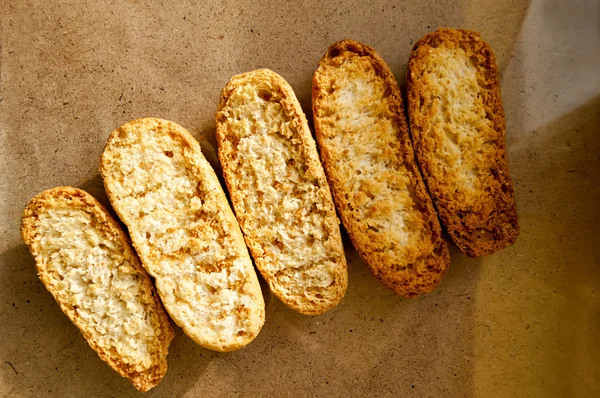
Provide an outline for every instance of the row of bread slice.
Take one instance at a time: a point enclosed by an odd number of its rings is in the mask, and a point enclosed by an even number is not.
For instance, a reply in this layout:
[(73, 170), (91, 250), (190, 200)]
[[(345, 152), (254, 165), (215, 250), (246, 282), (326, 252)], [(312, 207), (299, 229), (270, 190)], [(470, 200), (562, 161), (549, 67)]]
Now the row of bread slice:
[[(446, 178), (453, 164), (440, 171), (428, 163), (443, 153), (445, 142), (430, 149), (430, 135), (439, 130), (435, 101), (452, 89), (424, 84), (444, 75), (443, 69), (431, 78), (427, 55), (411, 57), (409, 72), (409, 98), (428, 96), (433, 103), (409, 104), (414, 142), (410, 137), (398, 85), (386, 64), (371, 47), (347, 40), (332, 45), (321, 61), (313, 79), (313, 114), (321, 161), (304, 114), (290, 85), (278, 74), (264, 69), (233, 77), (222, 92), (216, 119), (219, 157), (235, 216), (210, 164), (205, 159), (196, 140), (184, 128), (172, 122), (153, 118), (139, 119), (123, 125), (111, 134), (102, 157), (100, 169), (110, 202), (131, 235), (132, 251), (126, 234), (103, 207), (82, 190), (60, 187), (45, 192), (32, 199), (23, 216), (23, 236), (35, 257), (40, 278), (98, 354), (142, 391), (153, 387), (165, 375), (167, 349), (173, 334), (158, 296), (172, 319), (199, 345), (222, 352), (244, 347), (256, 337), (264, 322), (264, 301), (249, 253), (274, 294), (294, 310), (311, 315), (321, 314), (339, 303), (347, 287), (347, 270), (334, 203), (356, 249), (378, 278), (397, 293), (408, 298), (434, 289), (451, 261), (433, 203), (444, 220), (454, 218), (442, 192), (436, 196), (435, 185), (444, 177), (453, 190), (465, 180)], [(463, 44), (465, 36), (478, 45), (479, 65), (495, 66), (492, 52), (472, 31), (438, 30), (420, 41), (413, 52), (419, 55), (424, 44), (444, 48), (446, 57), (475, 57)], [(462, 229), (463, 240), (450, 233), (461, 249), (474, 256), (483, 253), (460, 243), (497, 248), (502, 244), (489, 245), (491, 235), (478, 232), (486, 241)], [(503, 158), (494, 158), (509, 189), (506, 198), (513, 194)], [(479, 89), (498, 91), (495, 112), (502, 112), (496, 80)], [(496, 145), (503, 150), (503, 121), (496, 125)], [(450, 117), (442, 131), (456, 129), (451, 108)], [(464, 150), (453, 138), (461, 157), (478, 154)], [(485, 179), (475, 180), (476, 188), (485, 190)], [(489, 200), (486, 208), (499, 209), (498, 201)], [(418, 166), (412, 150), (417, 149)], [(418, 165), (426, 177), (424, 184)]]

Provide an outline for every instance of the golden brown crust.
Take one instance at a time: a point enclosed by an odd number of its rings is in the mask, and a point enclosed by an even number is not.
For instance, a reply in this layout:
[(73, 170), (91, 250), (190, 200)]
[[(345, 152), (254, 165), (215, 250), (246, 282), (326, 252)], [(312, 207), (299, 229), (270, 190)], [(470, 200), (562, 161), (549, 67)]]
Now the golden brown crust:
[[(216, 118), (217, 128), (218, 155), (235, 212), (244, 233), (244, 237), (258, 268), (276, 296), (290, 307), (306, 315), (318, 315), (337, 305), (344, 295), (347, 287), (346, 261), (337, 218), (331, 195), (306, 118), (292, 89), (282, 77), (266, 68), (233, 77), (222, 91)], [(245, 106), (258, 106), (257, 118), (247, 131), (235, 114)], [(275, 193), (285, 191), (285, 196), (302, 204), (293, 211), (286, 207), (286, 199)], [(274, 148), (261, 154), (256, 142), (263, 139)], [(250, 171), (256, 166), (253, 162), (265, 162), (264, 175), (258, 175)], [(266, 208), (248, 207), (245, 203), (258, 198), (261, 203), (270, 203)], [(268, 230), (262, 229), (259, 217), (270, 218)], [(281, 236), (287, 236), (294, 235), (286, 243)], [(252, 159), (244, 158), (245, 155), (256, 156)], [(233, 94), (240, 98), (232, 101)], [(307, 241), (298, 245), (307, 236)], [(277, 163), (285, 156), (284, 162)]]
[[(48, 290), (54, 297), (62, 310), (79, 329), (89, 344), (105, 362), (122, 376), (130, 379), (136, 388), (141, 391), (147, 391), (157, 385), (164, 376), (167, 370), (166, 358), (169, 345), (174, 336), (168, 317), (160, 301), (150, 278), (141, 265), (138, 257), (131, 247), (128, 236), (102, 205), (94, 198), (86, 192), (77, 188), (65, 187), (57, 187), (38, 194), (32, 199), (24, 210), (21, 228), (22, 237), (35, 258), (38, 275)], [(54, 282), (50, 276), (53, 270), (49, 269), (51, 261), (43, 257), (44, 246), (39, 243), (40, 235), (38, 228), (40, 216), (45, 212), (56, 207), (61, 200), (66, 200), (73, 209), (80, 209), (90, 214), (95, 221), (95, 227), (101, 230), (123, 247), (125, 251), (124, 255), (129, 265), (133, 267), (142, 280), (143, 297), (139, 298), (154, 316), (154, 326), (160, 329), (158, 336), (157, 351), (152, 353), (153, 357), (153, 365), (142, 371), (136, 370), (133, 364), (126, 364), (115, 352), (113, 347), (104, 346), (100, 342), (95, 340), (90, 330), (85, 327), (76, 309), (58, 295)]]
[(441, 235), (441, 228), (415, 162), (404, 113), (400, 91), (391, 71), (373, 48), (351, 40), (343, 40), (330, 46), (320, 62), (312, 80), (312, 99), (315, 130), (321, 156), (337, 209), (357, 251), (380, 281), (403, 297), (412, 297), (431, 291), (438, 285), (450, 262), (448, 248)]
[[(499, 74), (494, 54), (489, 45), (474, 31), (441, 28), (423, 37), (415, 44), (409, 60), (407, 78), (410, 124), (416, 156), (427, 186), (435, 204), (442, 223), (457, 246), (468, 256), (488, 255), (515, 242), (519, 232), (513, 186), (508, 169), (505, 146), (505, 118), (501, 100)], [(450, 109), (437, 103), (451, 84), (463, 83), (458, 78), (453, 81), (435, 81), (434, 74), (451, 67), (446, 63), (436, 63), (435, 54), (442, 49), (456, 59), (465, 57), (463, 64), (466, 70), (475, 66), (477, 83), (471, 86), (477, 93), (470, 104), (459, 96), (452, 101), (454, 108)], [(445, 145), (455, 146), (460, 154), (448, 165), (437, 163), (445, 150)], [(441, 116), (447, 133), (455, 143), (451, 143), (435, 134), (442, 124), (436, 118), (436, 109)], [(480, 115), (478, 119), (462, 117), (462, 113), (474, 111)], [(462, 111), (461, 105), (472, 107)], [(460, 173), (470, 176), (465, 179)], [(467, 79), (463, 73), (461, 80)], [(446, 62), (452, 61), (446, 56)]]
[(211, 350), (227, 352), (242, 348), (255, 339), (264, 324), (265, 315), (262, 291), (236, 219), (214, 171), (202, 154), (199, 144), (186, 129), (174, 122), (157, 118), (143, 118), (128, 122), (114, 131), (109, 138), (102, 156), (100, 169), (107, 194), (115, 211), (128, 229), (143, 266), (155, 279), (158, 292), (171, 318), (196, 343)]

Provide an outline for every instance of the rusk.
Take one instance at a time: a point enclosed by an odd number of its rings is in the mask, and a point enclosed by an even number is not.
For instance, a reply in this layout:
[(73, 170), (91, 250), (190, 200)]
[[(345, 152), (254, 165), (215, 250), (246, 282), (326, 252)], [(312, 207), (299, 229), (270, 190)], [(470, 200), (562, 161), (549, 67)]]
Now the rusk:
[(143, 118), (124, 124), (112, 133), (103, 152), (100, 169), (111, 204), (128, 229), (134, 246), (145, 268), (155, 279), (156, 287), (164, 305), (173, 320), (197, 343), (207, 348), (219, 351), (231, 351), (245, 346), (257, 336), (264, 322), (264, 301), (257, 277), (238, 225), (215, 173), (202, 154), (198, 142), (184, 128), (173, 122), (154, 118)]
[(281, 76), (269, 70), (262, 69), (233, 77), (223, 90), (216, 117), (218, 154), (235, 212), (256, 265), (276, 296), (289, 307), (308, 315), (318, 315), (333, 307), (342, 299), (347, 287), (346, 262), (339, 227), (339, 223), (321, 162), (305, 116), (291, 87)]
[(110, 367), (131, 381), (138, 390), (146, 391), (157, 385), (166, 373), (168, 347), (174, 335), (170, 323), (148, 275), (142, 267), (138, 257), (130, 245), (128, 237), (121, 227), (96, 199), (83, 190), (69, 187), (58, 187), (40, 193), (31, 200), (24, 211), (21, 229), (22, 236), (35, 259), (38, 275), (48, 291), (52, 294), (62, 310), (80, 330), (89, 344)]
[(494, 55), (490, 47), (475, 31), (443, 28), (425, 36), (416, 43), (409, 60), (407, 82), (410, 123), (417, 160), (443, 225), (454, 242), (468, 256), (480, 256), (490, 254), (511, 244), (516, 240), (519, 232), (513, 186), (508, 169), (505, 146), (505, 118), (501, 100), (499, 74)]
[(331, 45), (321, 60), (313, 78), (312, 87), (312, 101), (315, 130), (321, 156), (338, 212), (355, 248), (379, 280), (398, 294), (407, 298), (431, 291), (438, 285), (450, 262), (448, 247), (442, 237), (440, 225), (416, 164), (406, 122), (399, 88), (389, 68), (375, 50), (363, 44), (350, 40), (344, 40)]

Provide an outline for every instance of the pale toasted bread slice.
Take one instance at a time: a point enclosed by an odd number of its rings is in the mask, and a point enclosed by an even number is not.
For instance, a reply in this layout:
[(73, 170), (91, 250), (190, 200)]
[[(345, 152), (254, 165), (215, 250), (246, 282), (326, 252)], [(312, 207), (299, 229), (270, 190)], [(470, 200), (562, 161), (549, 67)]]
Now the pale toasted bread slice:
[(312, 101), (315, 130), (321, 156), (338, 211), (356, 249), (378, 279), (402, 297), (411, 297), (433, 290), (438, 284), (449, 265), (449, 251), (442, 237), (440, 224), (415, 162), (413, 151), (405, 119), (400, 90), (388, 67), (374, 49), (355, 41), (343, 40), (332, 45), (321, 60), (313, 78), (312, 87)]
[(264, 301), (257, 277), (238, 225), (215, 173), (201, 152), (199, 144), (184, 128), (173, 122), (154, 118), (145, 118), (126, 123), (112, 133), (102, 155), (101, 172), (109, 199), (120, 218), (128, 228), (134, 246), (146, 270), (154, 277), (158, 292), (167, 311), (184, 332), (197, 343), (207, 348), (219, 351), (231, 351), (245, 346), (257, 336), (264, 322)]
[(223, 90), (216, 117), (218, 153), (234, 209), (255, 263), (275, 295), (288, 306), (304, 314), (317, 315), (337, 305), (344, 295), (347, 287), (346, 262), (337, 217), (321, 163), (304, 114), (291, 87), (281, 76), (269, 70), (262, 69), (233, 77)]
[(146, 391), (157, 385), (166, 373), (168, 347), (174, 334), (165, 312), (148, 275), (144, 270), (125, 233), (108, 212), (87, 192), (72, 187), (58, 187), (43, 192), (32, 199), (24, 211), (21, 230), (23, 238), (35, 259), (39, 277), (58, 303), (63, 311), (80, 330), (89, 344), (110, 367), (131, 381), (138, 390)]
[(457, 29), (439, 29), (422, 38), (415, 44), (409, 62), (407, 79), (410, 123), (416, 155), (426, 183), (443, 224), (456, 245), (468, 256), (480, 256), (490, 254), (511, 244), (515, 241), (519, 232), (513, 186), (509, 175), (505, 146), (505, 119), (501, 100), (499, 74), (493, 52), (490, 47), (476, 32)]

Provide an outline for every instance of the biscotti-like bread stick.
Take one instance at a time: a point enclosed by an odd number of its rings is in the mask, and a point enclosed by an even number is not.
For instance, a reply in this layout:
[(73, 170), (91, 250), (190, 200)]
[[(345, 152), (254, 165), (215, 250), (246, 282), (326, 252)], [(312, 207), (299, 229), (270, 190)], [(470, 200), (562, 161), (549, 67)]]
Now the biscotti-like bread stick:
[(332, 45), (321, 60), (313, 78), (312, 89), (312, 101), (315, 130), (321, 156), (338, 211), (356, 249), (378, 279), (402, 297), (411, 297), (433, 290), (438, 284), (449, 265), (449, 251), (441, 235), (440, 225), (416, 164), (405, 118), (400, 91), (394, 78), (388, 67), (374, 49), (355, 41), (343, 40)]
[(110, 367), (131, 381), (138, 390), (146, 391), (157, 385), (166, 373), (168, 347), (174, 334), (166, 314), (148, 275), (142, 267), (138, 257), (130, 245), (127, 235), (100, 203), (85, 191), (69, 187), (58, 187), (40, 193), (29, 202), (23, 214), (21, 233), (35, 260), (39, 277), (58, 303), (63, 311), (80, 330), (89, 344)]
[(269, 70), (263, 69), (233, 77), (223, 90), (216, 117), (219, 158), (235, 212), (256, 265), (276, 296), (291, 308), (308, 315), (318, 315), (333, 307), (342, 299), (347, 287), (346, 263), (337, 216), (321, 163), (304, 114), (291, 87), (281, 76)]
[(460, 250), (470, 256), (480, 256), (490, 254), (511, 244), (516, 240), (519, 230), (512, 182), (509, 175), (505, 146), (505, 119), (501, 100), (499, 74), (493, 52), (487, 43), (476, 32), (457, 29), (439, 29), (422, 38), (415, 44), (409, 61), (407, 78), (410, 124), (417, 159), (441, 220), (448, 233)]
[(145, 118), (126, 123), (111, 134), (102, 156), (101, 171), (107, 193), (113, 207), (128, 229), (134, 246), (145, 268), (155, 279), (157, 290), (167, 311), (184, 332), (197, 343), (207, 348), (219, 351), (231, 351), (245, 346), (257, 336), (264, 322), (264, 301), (257, 277), (238, 225), (215, 173), (201, 152), (199, 144), (184, 128), (173, 122), (154, 118)]

